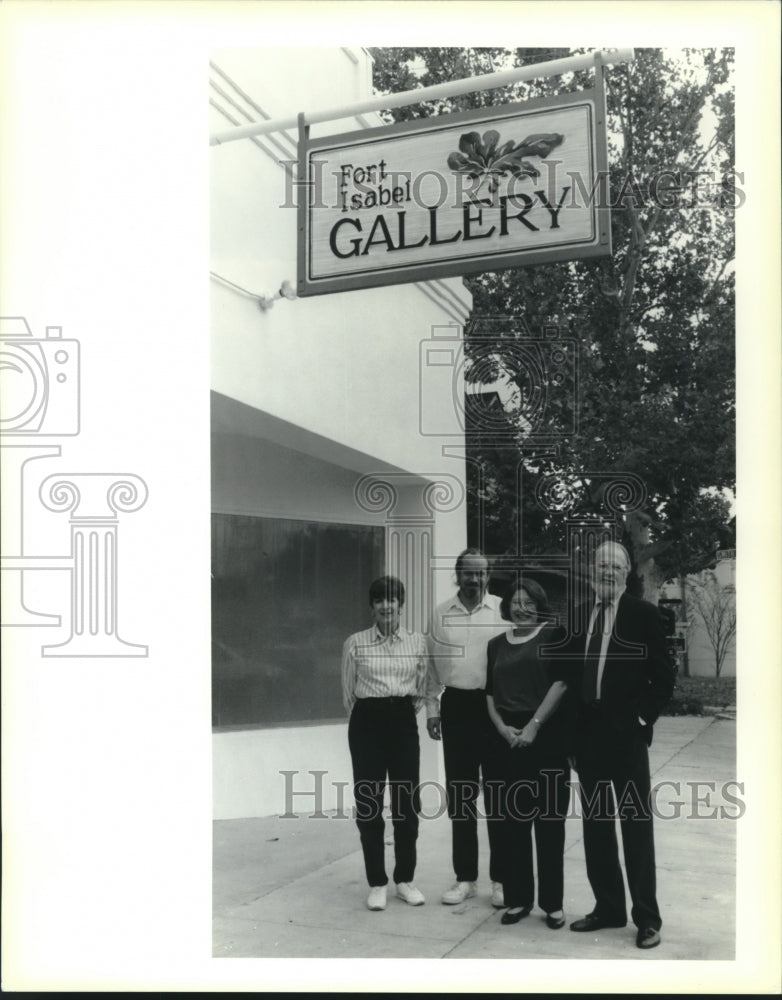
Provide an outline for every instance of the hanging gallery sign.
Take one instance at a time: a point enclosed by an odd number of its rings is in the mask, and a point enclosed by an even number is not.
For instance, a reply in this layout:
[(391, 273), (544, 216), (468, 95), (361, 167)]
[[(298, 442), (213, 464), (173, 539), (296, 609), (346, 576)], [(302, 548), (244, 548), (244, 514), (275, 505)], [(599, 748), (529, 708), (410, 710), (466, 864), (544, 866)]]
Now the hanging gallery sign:
[(299, 146), (298, 211), (298, 295), (310, 295), (611, 254), (604, 102), (602, 88), (526, 103), (437, 116), (389, 126), (312, 139), (303, 128)]

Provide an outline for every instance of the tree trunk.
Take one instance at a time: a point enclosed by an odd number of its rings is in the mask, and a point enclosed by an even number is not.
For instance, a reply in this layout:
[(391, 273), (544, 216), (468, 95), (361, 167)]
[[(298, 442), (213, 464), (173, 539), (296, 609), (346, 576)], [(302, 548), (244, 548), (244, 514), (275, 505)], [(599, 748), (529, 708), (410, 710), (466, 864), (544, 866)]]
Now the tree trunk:
[[(681, 619), (684, 623), (688, 621), (688, 611), (686, 589), (686, 577), (682, 572), (679, 578), (680, 582), (681, 610)], [(686, 677), (690, 677), (689, 666), (689, 656), (688, 647), (686, 644), (681, 656), (682, 672), (682, 676)], [(685, 639), (685, 643), (688, 643), (688, 630), (684, 630)]]
[(657, 568), (653, 556), (644, 553), (650, 548), (648, 517), (637, 512), (632, 512), (626, 516), (625, 521), (636, 563), (636, 573), (642, 583), (644, 599), (656, 605), (659, 599), (659, 591), (665, 580), (665, 574)]

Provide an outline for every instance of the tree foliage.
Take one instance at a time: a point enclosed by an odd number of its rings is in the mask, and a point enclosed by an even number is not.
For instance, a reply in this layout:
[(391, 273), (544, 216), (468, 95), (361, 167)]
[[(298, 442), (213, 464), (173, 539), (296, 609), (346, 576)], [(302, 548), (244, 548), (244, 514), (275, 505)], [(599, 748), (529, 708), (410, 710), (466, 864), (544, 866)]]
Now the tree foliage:
[[(631, 64), (607, 71), (607, 95), (613, 256), (479, 274), (464, 279), (474, 296), (474, 316), (522, 319), (534, 335), (551, 326), (578, 343), (577, 432), (560, 440), (555, 454), (531, 447), (524, 423), (513, 410), (506, 417), (517, 432), (511, 448), (473, 443), (472, 457), (485, 474), (470, 481), (473, 536), (480, 509), (485, 543), (492, 552), (512, 552), (520, 513), (526, 553), (562, 550), (564, 519), (545, 515), (533, 494), (534, 483), (545, 475), (557, 475), (577, 492), (576, 510), (604, 513), (605, 474), (630, 474), (644, 481), (645, 507), (622, 518), (623, 541), (632, 549), (639, 579), (652, 599), (663, 580), (702, 569), (718, 545), (734, 545), (727, 492), (735, 490), (734, 423), (734, 211), (743, 197), (733, 172), (732, 50), (680, 50), (640, 49)], [(396, 91), (568, 55), (569, 50), (437, 49), (374, 49), (377, 91)], [(389, 111), (389, 118), (400, 120), (584, 89), (593, 85), (591, 70)], [(681, 192), (673, 190), (671, 176), (663, 177), (654, 197), (655, 178), (667, 171), (678, 172)], [(498, 335), (495, 374), (511, 346)], [(551, 418), (568, 402), (550, 397)], [(477, 376), (486, 381), (485, 345)], [(518, 465), (522, 467), (522, 492), (517, 495)], [(504, 369), (514, 379), (513, 364)]]

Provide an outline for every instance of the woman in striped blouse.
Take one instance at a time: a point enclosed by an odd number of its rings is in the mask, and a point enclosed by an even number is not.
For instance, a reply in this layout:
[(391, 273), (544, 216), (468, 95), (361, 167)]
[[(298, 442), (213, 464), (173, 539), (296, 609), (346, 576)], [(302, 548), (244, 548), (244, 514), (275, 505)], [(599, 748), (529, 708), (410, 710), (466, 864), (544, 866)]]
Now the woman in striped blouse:
[(425, 897), (413, 883), (420, 807), (419, 782), (420, 751), (416, 715), (424, 700), (427, 665), (426, 645), (422, 634), (400, 629), (400, 615), (405, 599), (405, 587), (396, 577), (386, 576), (373, 581), (368, 592), (373, 626), (350, 636), (343, 646), (342, 665), (343, 702), (349, 715), (348, 738), (353, 770), (356, 817), (370, 891), (366, 905), (372, 910), (383, 910), (386, 904), (388, 878), (385, 871), (383, 802), (385, 785), (389, 781), (394, 838), (396, 895), (411, 905), (423, 905)]

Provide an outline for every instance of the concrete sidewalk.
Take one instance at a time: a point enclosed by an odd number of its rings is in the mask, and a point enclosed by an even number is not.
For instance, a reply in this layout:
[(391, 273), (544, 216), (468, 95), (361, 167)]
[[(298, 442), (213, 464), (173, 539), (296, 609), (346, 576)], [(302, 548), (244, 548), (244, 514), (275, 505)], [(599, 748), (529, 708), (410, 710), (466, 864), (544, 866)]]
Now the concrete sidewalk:
[[(439, 895), (453, 882), (448, 816), (420, 821), (416, 883), (426, 896), (426, 906), (414, 908), (395, 898), (390, 884), (387, 910), (371, 913), (365, 906), (367, 889), (357, 831), (351, 819), (268, 818), (214, 822), (214, 894), (213, 953), (215, 957), (346, 958), (638, 959), (734, 960), (735, 953), (735, 869), (736, 817), (743, 809), (736, 786), (723, 786), (736, 778), (735, 721), (710, 717), (673, 717), (658, 721), (650, 757), (658, 814), (655, 824), (659, 900), (663, 916), (662, 946), (645, 952), (635, 948), (635, 928), (607, 929), (593, 935), (548, 930), (538, 909), (517, 925), (501, 926), (500, 913), (489, 905), (487, 877), (479, 883), (479, 895), (458, 906), (442, 906)], [(565, 875), (565, 910), (568, 922), (590, 912), (594, 900), (585, 873), (580, 814), (571, 801), (571, 815), (566, 824)], [(481, 823), (481, 861), (488, 857), (485, 823)], [(391, 872), (393, 849), (388, 846), (386, 861)], [(387, 843), (392, 834), (387, 822)]]

